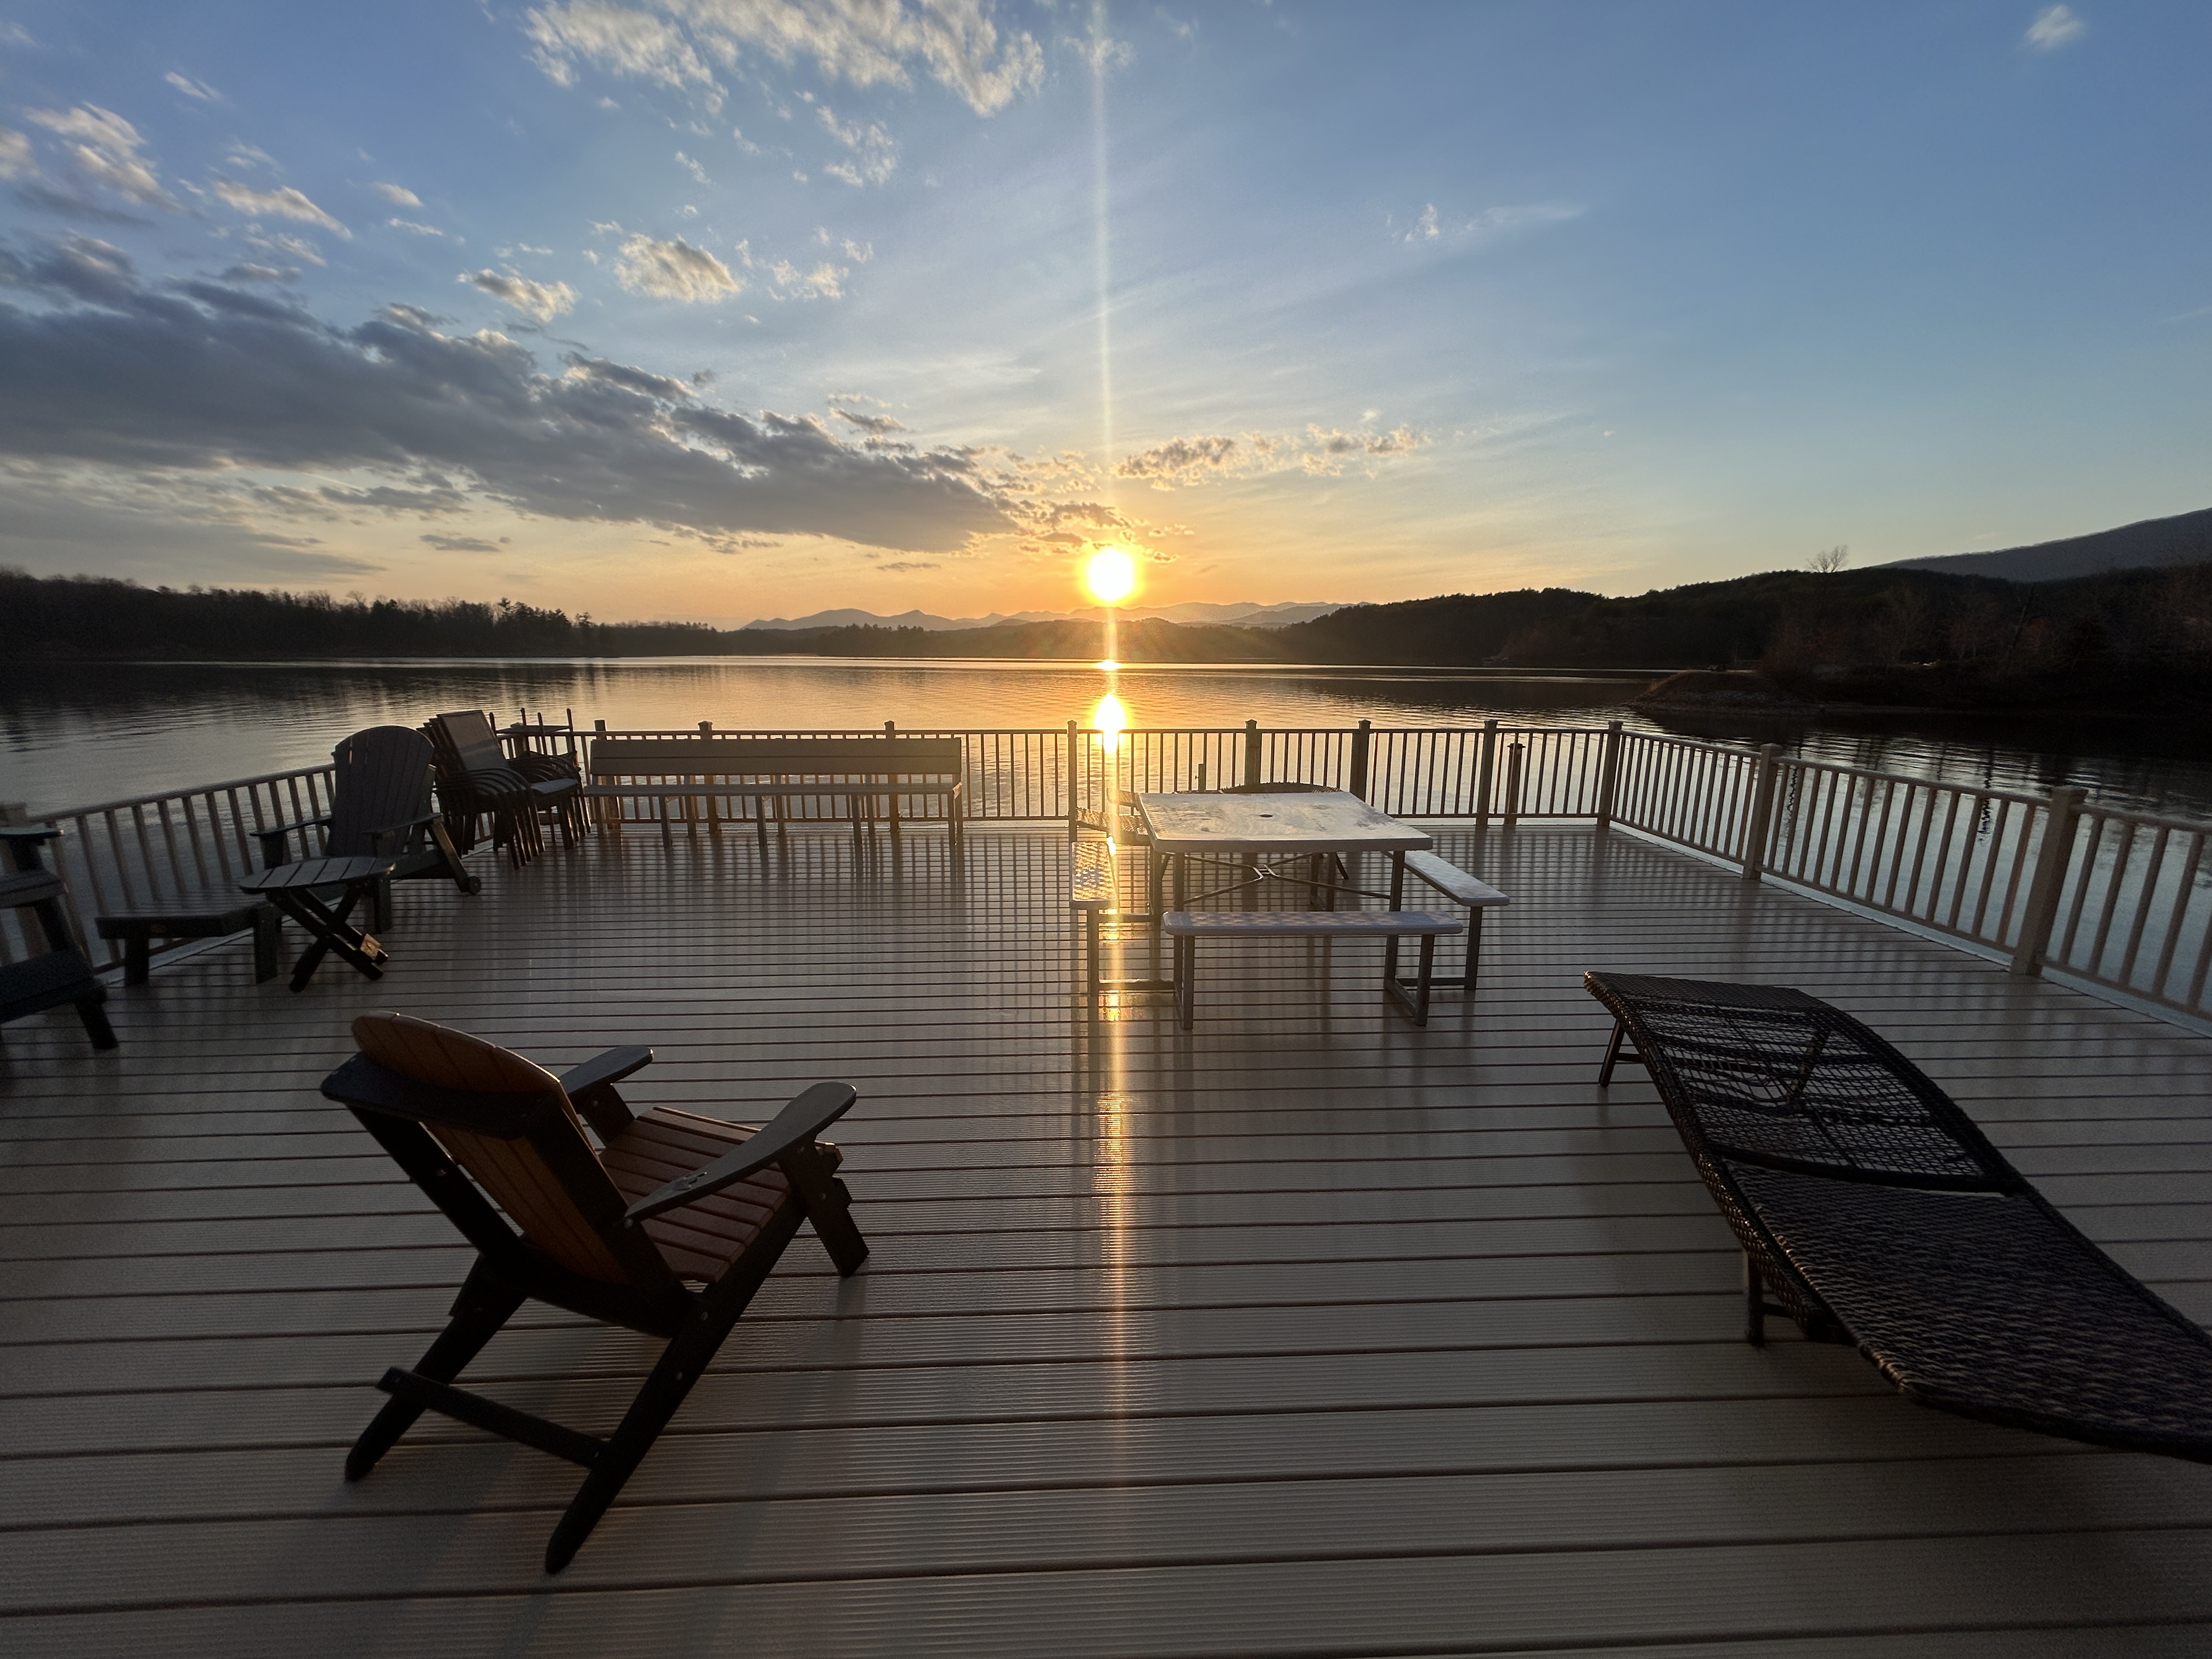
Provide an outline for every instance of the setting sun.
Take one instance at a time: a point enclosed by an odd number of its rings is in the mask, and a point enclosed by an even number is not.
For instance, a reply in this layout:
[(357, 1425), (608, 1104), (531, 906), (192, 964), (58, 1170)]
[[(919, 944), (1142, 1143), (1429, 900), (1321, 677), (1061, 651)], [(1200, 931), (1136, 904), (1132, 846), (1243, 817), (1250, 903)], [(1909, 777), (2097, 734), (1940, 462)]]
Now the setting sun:
[(1128, 598), (1137, 586), (1135, 563), (1126, 551), (1111, 546), (1101, 549), (1090, 561), (1085, 571), (1085, 581), (1091, 593), (1102, 603), (1111, 606)]

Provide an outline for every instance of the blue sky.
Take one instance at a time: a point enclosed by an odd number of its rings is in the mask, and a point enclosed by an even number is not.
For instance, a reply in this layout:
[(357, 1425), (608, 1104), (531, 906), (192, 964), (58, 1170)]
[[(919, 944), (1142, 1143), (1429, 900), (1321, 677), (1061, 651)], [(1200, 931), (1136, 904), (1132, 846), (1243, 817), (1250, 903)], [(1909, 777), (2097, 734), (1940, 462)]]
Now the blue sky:
[(1024, 5), (976, 0), (574, 0), (539, 6), (15, 3), (0, 31), (0, 562), (138, 578), (522, 599), (599, 615), (738, 618), (844, 605), (963, 614), (1078, 603), (1073, 571), (1100, 544), (1138, 552), (1150, 601), (1389, 599), (1553, 583), (1620, 592), (1790, 565), (1839, 542), (1861, 562), (2024, 543), (2211, 505), (2210, 9), (2200, 3), (1683, 3)]

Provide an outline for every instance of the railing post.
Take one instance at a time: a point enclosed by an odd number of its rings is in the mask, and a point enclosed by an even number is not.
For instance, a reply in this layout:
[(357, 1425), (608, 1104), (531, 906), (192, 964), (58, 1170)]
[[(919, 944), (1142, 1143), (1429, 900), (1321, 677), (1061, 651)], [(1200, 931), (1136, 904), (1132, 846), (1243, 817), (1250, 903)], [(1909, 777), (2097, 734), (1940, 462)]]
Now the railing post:
[(1525, 751), (1525, 744), (1516, 742), (1510, 745), (1504, 814), (1504, 820), (1510, 824), (1516, 823), (1520, 811)]
[(1614, 811), (1624, 722), (1615, 720), (1608, 722), (1601, 744), (1601, 772), (1595, 817), (1597, 828), (1601, 830), (1609, 828)]
[(1072, 719), (1066, 722), (1066, 784), (1067, 826), (1071, 841), (1077, 839), (1079, 832), (1079, 765), (1077, 721)]
[(1498, 721), (1494, 717), (1485, 720), (1478, 755), (1476, 788), (1476, 818), (1479, 825), (1486, 825), (1490, 816)]
[(2040, 853), (2009, 970), (2013, 976), (2039, 976), (2073, 855), (2076, 822), (2085, 797), (2081, 788), (2065, 785), (2051, 790)]
[(711, 735), (713, 727), (711, 720), (700, 720), (698, 724), (698, 730), (702, 735)]
[(595, 732), (605, 733), (608, 728), (605, 718), (596, 718), (593, 724)]
[(1255, 789), (1261, 781), (1261, 739), (1257, 720), (1248, 719), (1246, 723), (1243, 762), (1244, 784)]
[(1751, 806), (1741, 848), (1742, 880), (1756, 883), (1761, 880), (1781, 750), (1779, 744), (1767, 744), (1759, 749)]
[(1350, 767), (1350, 792), (1364, 800), (1368, 793), (1371, 720), (1364, 718), (1358, 723), (1352, 738)]

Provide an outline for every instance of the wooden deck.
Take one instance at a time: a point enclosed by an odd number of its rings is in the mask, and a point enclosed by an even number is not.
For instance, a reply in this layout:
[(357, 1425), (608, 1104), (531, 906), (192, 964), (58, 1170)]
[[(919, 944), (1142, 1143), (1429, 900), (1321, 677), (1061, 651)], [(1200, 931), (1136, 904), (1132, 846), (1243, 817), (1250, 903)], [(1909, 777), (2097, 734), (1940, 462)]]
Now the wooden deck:
[[(1794, 983), (1864, 1017), (1940, 1079), (2084, 1228), (2197, 1319), (2212, 1319), (2212, 1042), (1622, 836), (1527, 829), (1443, 834), (1441, 848), (1513, 896), (1488, 922), (1481, 992), (1416, 1031), (1384, 1009), (1370, 942), (1255, 946), (1240, 985), (1213, 951), (1189, 1039), (1165, 1006), (1121, 1009), (1093, 1040), (1073, 1013), (1064, 836), (976, 831), (957, 877), (939, 830), (860, 868), (842, 835), (808, 836), (765, 873), (747, 837), (605, 840), (489, 879), (478, 900), (427, 882), (404, 887), (380, 986), (330, 963), (304, 995), (252, 983), (246, 940), (164, 969), (111, 1002), (122, 1049), (93, 1055), (67, 1011), (7, 1028), (0, 1076), (6, 1278), (0, 1284), (0, 1646), (11, 1655), (1445, 1655), (1532, 1652), (1792, 1656), (2198, 1654), (2212, 1649), (2212, 1468), (2087, 1449), (1940, 1416), (1897, 1400), (1850, 1351), (1738, 1340), (1737, 1254), (1645, 1082), (1593, 1085), (1606, 1019), (1578, 987), (1588, 966)], [(863, 1097), (837, 1133), (872, 1261), (842, 1285), (805, 1237), (574, 1567), (549, 1582), (538, 1562), (574, 1470), (452, 1424), (426, 1423), (356, 1488), (339, 1472), (386, 1364), (410, 1364), (441, 1318), (467, 1254), (346, 1115), (315, 1094), (354, 1012), (381, 1006), (454, 1023), (557, 1064), (633, 1039), (659, 1052), (632, 1096), (758, 1120), (807, 1081), (846, 1078)], [(633, 1388), (645, 1344), (543, 1310), (496, 1341), (469, 1376), (517, 1403), (598, 1430)]]

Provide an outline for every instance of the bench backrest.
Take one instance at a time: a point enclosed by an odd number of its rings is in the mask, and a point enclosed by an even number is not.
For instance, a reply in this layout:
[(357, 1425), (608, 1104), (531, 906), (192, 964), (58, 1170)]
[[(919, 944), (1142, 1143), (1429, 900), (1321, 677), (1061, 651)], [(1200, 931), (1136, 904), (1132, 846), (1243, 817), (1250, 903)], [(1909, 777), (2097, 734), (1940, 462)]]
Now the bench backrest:
[(590, 771), (596, 777), (674, 775), (690, 776), (884, 776), (961, 778), (964, 773), (964, 746), (960, 738), (749, 738), (703, 736), (671, 738), (595, 737), (590, 745)]

